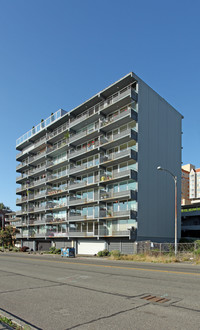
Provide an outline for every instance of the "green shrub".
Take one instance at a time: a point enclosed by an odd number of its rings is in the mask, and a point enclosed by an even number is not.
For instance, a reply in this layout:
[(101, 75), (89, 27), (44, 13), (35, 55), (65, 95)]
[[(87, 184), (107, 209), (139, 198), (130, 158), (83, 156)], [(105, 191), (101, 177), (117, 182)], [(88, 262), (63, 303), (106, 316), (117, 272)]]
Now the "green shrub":
[(110, 253), (110, 255), (116, 258), (119, 258), (121, 256), (121, 252), (118, 250), (112, 250)]
[(97, 254), (98, 257), (103, 257), (103, 251), (99, 251)]
[(57, 254), (61, 254), (61, 249), (56, 249), (55, 252)]
[(105, 248), (102, 252), (103, 257), (104, 256), (108, 256), (109, 255), (109, 251), (106, 249)]
[(197, 250), (200, 249), (200, 240), (197, 240), (196, 239), (195, 244)]
[(52, 254), (61, 254), (61, 249), (57, 249), (56, 247), (52, 247), (49, 249), (49, 253)]
[(200, 246), (198, 249), (193, 252), (197, 255), (200, 255)]
[(13, 248), (13, 252), (19, 252), (19, 248), (15, 247)]

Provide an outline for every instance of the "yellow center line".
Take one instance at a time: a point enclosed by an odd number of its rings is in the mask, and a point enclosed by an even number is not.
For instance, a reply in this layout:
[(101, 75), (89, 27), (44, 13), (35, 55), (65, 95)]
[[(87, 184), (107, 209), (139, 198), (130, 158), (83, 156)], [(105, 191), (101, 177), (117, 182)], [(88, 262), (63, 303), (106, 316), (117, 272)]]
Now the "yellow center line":
[[(129, 267), (117, 266), (107, 265), (91, 264), (68, 261), (54, 260), (39, 259), (35, 259), (35, 261), (49, 262), (53, 262), (65, 264), (70, 264), (83, 266), (96, 267), (100, 267), (117, 269), (132, 270), (142, 271), (155, 272), (165, 273), (174, 274), (178, 274), (200, 276), (200, 273), (184, 272), (168, 270), (162, 270), (145, 268)], [(34, 259), (26, 257), (25, 259), (27, 260), (34, 260)], [(20, 257), (16, 257), (19, 259), (23, 259), (24, 261), (24, 258)]]

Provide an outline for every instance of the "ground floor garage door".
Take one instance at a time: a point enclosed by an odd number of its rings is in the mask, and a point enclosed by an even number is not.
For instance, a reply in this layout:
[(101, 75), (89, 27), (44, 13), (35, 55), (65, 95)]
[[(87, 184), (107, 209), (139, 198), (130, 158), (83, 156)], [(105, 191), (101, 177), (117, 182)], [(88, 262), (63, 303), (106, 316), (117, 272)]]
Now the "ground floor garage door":
[(38, 242), (38, 245), (37, 250), (40, 251), (49, 251), (49, 250), (51, 246), (51, 242), (49, 241), (42, 241)]
[(93, 255), (97, 254), (100, 250), (101, 251), (105, 249), (105, 241), (99, 241), (83, 240), (79, 240), (77, 243), (77, 252), (78, 254)]

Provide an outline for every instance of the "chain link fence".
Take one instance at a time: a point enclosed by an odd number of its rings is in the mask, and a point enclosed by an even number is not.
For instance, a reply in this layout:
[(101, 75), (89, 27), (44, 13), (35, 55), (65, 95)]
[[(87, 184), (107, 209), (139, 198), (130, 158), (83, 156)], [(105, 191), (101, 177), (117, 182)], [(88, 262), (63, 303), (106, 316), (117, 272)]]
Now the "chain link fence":
[[(147, 254), (153, 256), (166, 255), (173, 256), (175, 253), (175, 244), (173, 243), (157, 243), (149, 241), (141, 241), (137, 242), (137, 254)], [(177, 246), (177, 255), (180, 256), (187, 255), (187, 257), (189, 257), (193, 258), (200, 255), (200, 244), (195, 242), (193, 243), (178, 243)]]

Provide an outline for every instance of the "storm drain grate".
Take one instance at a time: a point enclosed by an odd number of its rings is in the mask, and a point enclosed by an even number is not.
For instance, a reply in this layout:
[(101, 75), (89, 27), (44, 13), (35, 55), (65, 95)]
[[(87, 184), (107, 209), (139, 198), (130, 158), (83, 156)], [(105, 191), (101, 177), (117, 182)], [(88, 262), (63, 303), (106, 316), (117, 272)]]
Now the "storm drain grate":
[(150, 302), (159, 303), (164, 303), (169, 301), (170, 300), (162, 297), (157, 296), (147, 295), (147, 296), (140, 298), (146, 300)]

